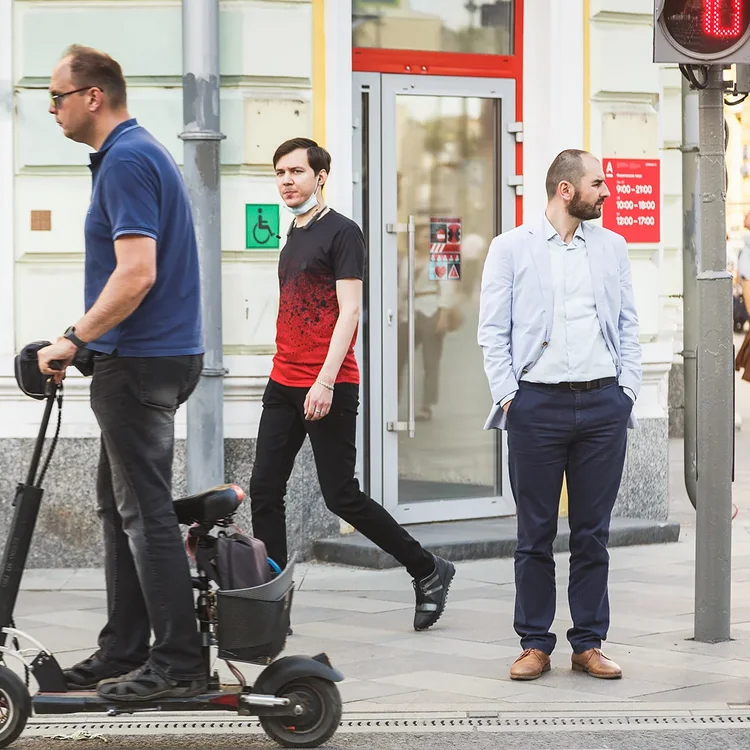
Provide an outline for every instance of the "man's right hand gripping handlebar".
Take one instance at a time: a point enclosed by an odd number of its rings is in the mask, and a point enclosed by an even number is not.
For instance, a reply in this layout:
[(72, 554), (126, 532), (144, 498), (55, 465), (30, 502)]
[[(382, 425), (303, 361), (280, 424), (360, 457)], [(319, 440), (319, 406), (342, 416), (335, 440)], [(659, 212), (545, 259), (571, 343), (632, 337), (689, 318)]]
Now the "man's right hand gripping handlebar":
[(39, 368), (42, 373), (53, 377), (54, 381), (58, 384), (62, 382), (65, 377), (67, 367), (71, 365), (74, 357), (77, 351), (77, 347), (71, 341), (61, 336), (55, 343), (39, 350), (38, 355)]

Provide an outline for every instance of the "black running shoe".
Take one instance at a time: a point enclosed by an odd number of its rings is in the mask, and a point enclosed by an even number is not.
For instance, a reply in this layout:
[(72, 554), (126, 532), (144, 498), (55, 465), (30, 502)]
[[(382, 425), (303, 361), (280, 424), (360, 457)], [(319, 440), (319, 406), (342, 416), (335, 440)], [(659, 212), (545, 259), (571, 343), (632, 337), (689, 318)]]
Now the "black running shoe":
[(414, 622), (414, 629), (418, 631), (426, 630), (436, 623), (444, 611), (449, 589), (455, 573), (455, 568), (452, 563), (439, 557), (435, 556), (435, 568), (432, 574), (420, 580), (412, 580), (416, 596), (416, 602)]
[(102, 680), (120, 677), (130, 672), (133, 668), (106, 661), (101, 658), (97, 652), (71, 667), (63, 670), (67, 685), (69, 690), (93, 690)]
[(187, 681), (177, 681), (167, 677), (147, 663), (139, 669), (115, 679), (105, 680), (99, 683), (97, 690), (99, 696), (105, 699), (117, 702), (145, 702), (162, 698), (178, 698), (195, 697), (207, 691), (207, 683), (205, 677)]

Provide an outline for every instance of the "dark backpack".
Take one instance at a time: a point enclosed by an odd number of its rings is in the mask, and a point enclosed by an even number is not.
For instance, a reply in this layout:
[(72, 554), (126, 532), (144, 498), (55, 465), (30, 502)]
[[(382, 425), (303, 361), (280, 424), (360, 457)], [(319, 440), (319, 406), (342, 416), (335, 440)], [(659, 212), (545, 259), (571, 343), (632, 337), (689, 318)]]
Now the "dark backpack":
[(196, 560), (220, 589), (226, 591), (256, 587), (270, 581), (272, 576), (265, 545), (262, 541), (237, 532), (229, 534), (221, 531), (209, 548), (199, 546), (196, 550)]

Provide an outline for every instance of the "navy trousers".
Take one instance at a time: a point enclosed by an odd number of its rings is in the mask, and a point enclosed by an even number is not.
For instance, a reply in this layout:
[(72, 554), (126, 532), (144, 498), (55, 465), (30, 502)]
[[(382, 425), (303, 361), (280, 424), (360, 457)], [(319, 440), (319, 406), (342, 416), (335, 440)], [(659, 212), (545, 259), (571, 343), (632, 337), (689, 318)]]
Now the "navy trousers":
[(628, 421), (632, 408), (632, 401), (616, 383), (588, 391), (574, 391), (523, 382), (508, 412), (508, 439), (510, 480), (517, 508), (518, 540), (515, 556), (516, 600), (514, 626), (524, 649), (536, 648), (550, 655), (556, 644), (556, 636), (551, 632), (556, 606), (555, 566), (552, 547), (557, 533), (559, 503), (564, 473), (567, 479), (570, 538), (570, 573), (568, 595), (573, 626), (566, 634), (575, 654), (600, 646), (606, 638), (609, 625), (608, 581), (609, 557), (607, 548), (611, 514), (619, 488), (625, 459)]

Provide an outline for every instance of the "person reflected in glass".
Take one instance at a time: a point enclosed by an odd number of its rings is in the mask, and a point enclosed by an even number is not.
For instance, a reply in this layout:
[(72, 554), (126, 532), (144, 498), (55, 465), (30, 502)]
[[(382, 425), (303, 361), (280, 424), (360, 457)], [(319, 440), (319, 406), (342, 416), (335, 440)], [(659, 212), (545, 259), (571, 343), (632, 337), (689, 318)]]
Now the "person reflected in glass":
[[(462, 321), (462, 313), (460, 307), (460, 285), (458, 281), (448, 278), (448, 264), (434, 264), (431, 269), (430, 256), (431, 241), (429, 218), (417, 222), (416, 230), (415, 277), (414, 285), (415, 305), (415, 348), (422, 350), (423, 374), (420, 405), (416, 412), (416, 421), (429, 421), (432, 417), (432, 411), (439, 401), (440, 372), (445, 334), (459, 329)], [(399, 268), (399, 327), (398, 350), (399, 380), (401, 380), (408, 361), (408, 317), (409, 313), (408, 298), (408, 254), (404, 253), (400, 259)]]

